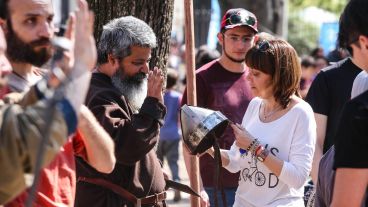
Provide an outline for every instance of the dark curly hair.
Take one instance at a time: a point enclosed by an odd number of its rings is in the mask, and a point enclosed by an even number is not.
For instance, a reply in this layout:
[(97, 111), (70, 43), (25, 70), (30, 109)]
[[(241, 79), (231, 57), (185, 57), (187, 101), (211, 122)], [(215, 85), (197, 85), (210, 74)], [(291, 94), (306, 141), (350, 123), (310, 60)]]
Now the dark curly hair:
[(7, 19), (8, 15), (8, 4), (9, 0), (0, 0), (0, 18), (5, 19)]

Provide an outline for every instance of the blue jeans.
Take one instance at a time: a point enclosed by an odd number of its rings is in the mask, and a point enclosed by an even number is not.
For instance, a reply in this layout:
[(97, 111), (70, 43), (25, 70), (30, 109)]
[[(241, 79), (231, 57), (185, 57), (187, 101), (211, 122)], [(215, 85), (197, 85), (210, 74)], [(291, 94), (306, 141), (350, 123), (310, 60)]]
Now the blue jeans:
[[(235, 197), (235, 195), (237, 188), (224, 188), (224, 190), (226, 198), (227, 207), (232, 207), (234, 203)], [(212, 207), (216, 206), (215, 205), (214, 188), (210, 187), (206, 187), (204, 188), (209, 197), (210, 205)], [(218, 190), (217, 194), (219, 207), (223, 207), (223, 203), (222, 199), (221, 190)]]
[(173, 140), (160, 140), (158, 145), (157, 152), (156, 150), (158, 158), (161, 160), (162, 164), (165, 157), (166, 157), (168, 164), (172, 174), (172, 180), (176, 181), (180, 181), (178, 164), (179, 154), (178, 152), (180, 139), (175, 139)]

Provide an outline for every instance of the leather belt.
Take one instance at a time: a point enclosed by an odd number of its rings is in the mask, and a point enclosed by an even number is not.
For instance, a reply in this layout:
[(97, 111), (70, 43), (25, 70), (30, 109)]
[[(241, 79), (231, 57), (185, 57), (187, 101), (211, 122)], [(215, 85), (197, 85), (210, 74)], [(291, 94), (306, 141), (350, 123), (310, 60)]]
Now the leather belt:
[(141, 207), (141, 205), (145, 205), (150, 204), (155, 206), (159, 206), (159, 203), (162, 202), (163, 206), (166, 206), (165, 200), (167, 195), (166, 196), (166, 191), (152, 195), (146, 196), (148, 197), (138, 198), (136, 197), (131, 193), (120, 186), (113, 183), (104, 179), (98, 178), (97, 178), (78, 177), (78, 181), (81, 181), (101, 186), (106, 188), (109, 189), (132, 203), (134, 203), (136, 207)]
[(156, 194), (152, 195), (142, 198), (137, 199), (137, 201), (136, 206), (139, 207), (143, 204), (149, 204), (158, 205), (159, 202), (163, 202), (166, 198), (167, 194), (166, 196), (166, 191)]

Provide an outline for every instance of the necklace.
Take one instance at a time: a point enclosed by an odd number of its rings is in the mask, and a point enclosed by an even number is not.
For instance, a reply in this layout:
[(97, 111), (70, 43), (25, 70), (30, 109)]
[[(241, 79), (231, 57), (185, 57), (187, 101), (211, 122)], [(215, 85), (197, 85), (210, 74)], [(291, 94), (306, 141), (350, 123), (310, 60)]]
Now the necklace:
[(262, 101), (263, 109), (263, 119), (265, 120), (269, 118), (277, 112), (281, 110), (282, 108), (282, 106), (280, 105), (273, 110), (269, 112), (266, 114), (265, 105), (264, 101), (263, 103)]

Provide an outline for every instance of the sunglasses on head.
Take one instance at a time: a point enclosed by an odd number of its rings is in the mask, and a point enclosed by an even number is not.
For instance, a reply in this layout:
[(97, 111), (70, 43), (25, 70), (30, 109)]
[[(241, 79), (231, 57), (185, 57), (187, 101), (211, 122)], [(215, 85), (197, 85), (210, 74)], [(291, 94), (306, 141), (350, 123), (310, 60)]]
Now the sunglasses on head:
[(266, 40), (262, 40), (257, 44), (256, 48), (262, 52), (263, 52), (267, 51), (270, 47), (270, 43)]
[(234, 25), (235, 24), (245, 24), (249, 25), (254, 26), (256, 22), (255, 18), (251, 16), (244, 12), (238, 12), (234, 14), (227, 18), (230, 24)]

